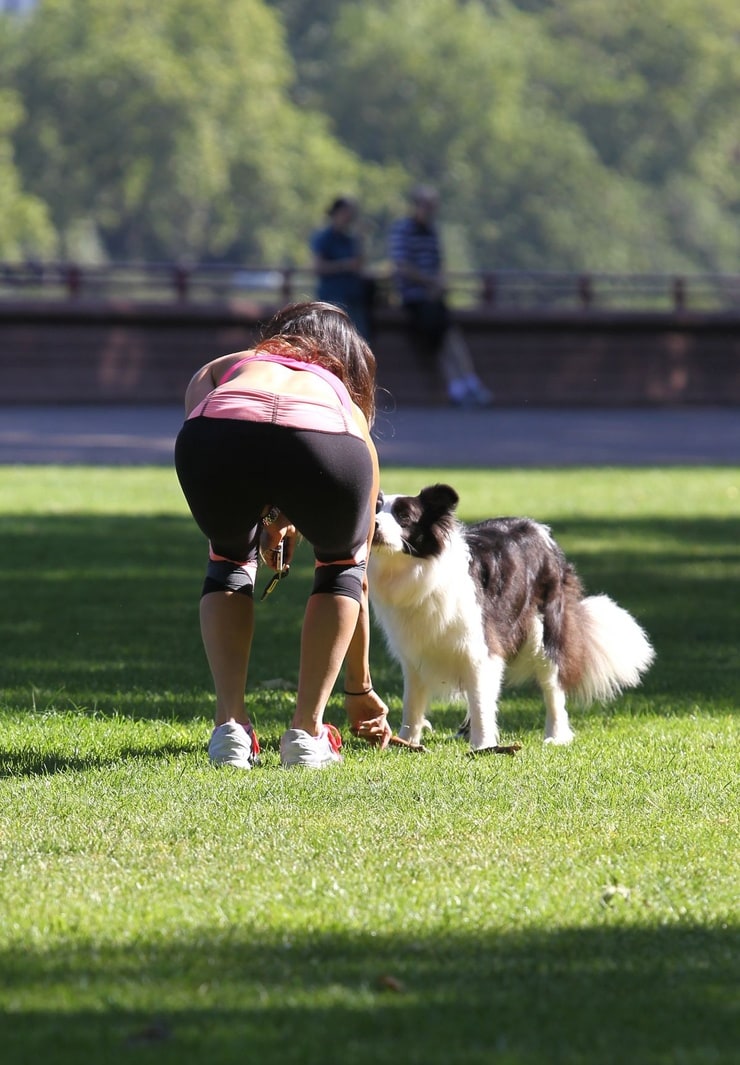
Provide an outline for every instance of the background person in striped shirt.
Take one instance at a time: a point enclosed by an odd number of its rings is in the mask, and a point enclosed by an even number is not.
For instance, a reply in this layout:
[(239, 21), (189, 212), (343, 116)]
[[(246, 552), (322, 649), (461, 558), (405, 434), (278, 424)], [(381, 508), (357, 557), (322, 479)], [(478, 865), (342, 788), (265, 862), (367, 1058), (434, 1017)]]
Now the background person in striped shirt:
[(437, 191), (429, 186), (419, 186), (410, 193), (410, 210), (407, 216), (395, 222), (391, 228), (389, 252), (393, 267), (394, 281), (415, 342), (422, 356), (443, 374), (450, 403), (461, 406), (488, 406), (493, 397), (476, 373), (471, 354), (459, 327), (452, 322), (445, 296), (446, 287), (442, 250), (435, 220), (438, 204)]

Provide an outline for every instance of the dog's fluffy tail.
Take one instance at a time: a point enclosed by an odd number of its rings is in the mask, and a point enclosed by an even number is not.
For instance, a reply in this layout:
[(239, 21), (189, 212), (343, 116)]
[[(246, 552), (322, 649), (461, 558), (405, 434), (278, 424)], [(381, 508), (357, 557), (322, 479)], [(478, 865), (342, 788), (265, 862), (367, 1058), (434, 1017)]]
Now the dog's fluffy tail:
[(588, 705), (595, 701), (607, 701), (616, 697), (623, 689), (639, 685), (642, 675), (650, 666), (654, 658), (654, 651), (644, 631), (630, 614), (605, 595), (585, 597), (580, 603), (580, 627), (583, 644), (583, 670), (571, 693), (578, 702)]

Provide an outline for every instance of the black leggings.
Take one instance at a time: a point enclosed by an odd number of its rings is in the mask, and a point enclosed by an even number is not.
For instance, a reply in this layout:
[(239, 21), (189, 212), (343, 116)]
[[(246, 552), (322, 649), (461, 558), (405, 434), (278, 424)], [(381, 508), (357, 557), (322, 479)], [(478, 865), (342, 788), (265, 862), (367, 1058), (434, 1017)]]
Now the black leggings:
[(365, 440), (350, 434), (313, 431), (238, 419), (200, 417), (186, 420), (176, 440), (175, 457), (177, 475), (195, 521), (210, 542), (212, 554), (229, 561), (219, 567), (211, 565), (203, 593), (225, 587), (252, 595), (253, 578), (244, 578), (244, 565), (257, 563), (261, 514), (265, 506), (277, 505), (313, 547), (317, 565), (313, 591), (342, 594), (360, 601), (367, 540), (372, 516), (371, 501), (373, 465)]

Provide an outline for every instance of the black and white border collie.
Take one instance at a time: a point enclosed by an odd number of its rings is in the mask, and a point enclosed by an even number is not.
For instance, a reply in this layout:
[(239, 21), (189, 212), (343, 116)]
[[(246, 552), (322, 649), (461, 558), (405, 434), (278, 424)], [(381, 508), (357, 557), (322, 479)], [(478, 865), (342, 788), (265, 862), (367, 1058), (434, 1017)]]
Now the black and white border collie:
[(401, 739), (419, 744), (431, 696), (467, 698), (466, 731), (474, 751), (498, 746), (498, 698), (504, 679), (514, 685), (534, 678), (541, 690), (546, 708), (545, 743), (563, 745), (574, 739), (566, 709), (566, 696), (584, 705), (616, 697), (623, 688), (635, 686), (655, 656), (646, 635), (630, 614), (604, 595), (586, 597), (578, 576), (545, 526), (525, 517), (504, 517), (466, 526), (453, 516), (459, 497), (451, 486), (439, 484), (423, 489), (418, 496), (380, 496), (368, 573), (371, 604), (391, 652), (403, 669), (404, 685)]

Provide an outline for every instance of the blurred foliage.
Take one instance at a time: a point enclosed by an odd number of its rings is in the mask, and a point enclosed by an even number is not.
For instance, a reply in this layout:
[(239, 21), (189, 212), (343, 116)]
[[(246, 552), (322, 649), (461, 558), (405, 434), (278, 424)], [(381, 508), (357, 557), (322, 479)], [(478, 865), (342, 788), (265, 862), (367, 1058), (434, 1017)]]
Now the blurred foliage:
[(8, 256), (50, 253), (85, 258), (177, 258), (308, 264), (307, 240), (334, 195), (353, 194), (361, 200), (372, 259), (383, 259), (388, 222), (404, 208), (403, 191), (420, 180), (438, 185), (455, 268), (735, 272), (740, 252), (740, 125), (740, 9), (735, 0), (656, 0), (651, 4), (582, 0), (225, 0), (215, 6), (192, 0), (41, 0), (31, 16), (0, 18), (0, 254)]
[(11, 79), (7, 73), (7, 64), (15, 45), (13, 21), (0, 18), (0, 257), (10, 259), (30, 253), (46, 254), (53, 251), (55, 243), (55, 232), (46, 203), (27, 191), (15, 158), (14, 137), (24, 118), (23, 105), (19, 94), (8, 86)]
[(191, 0), (79, 0), (47, 0), (18, 28), (17, 53), (11, 64), (12, 82), (26, 105), (27, 119), (14, 138), (18, 162), (27, 189), (48, 204), (59, 233), (60, 251), (63, 255), (141, 258), (225, 258), (282, 261), (303, 256), (306, 217), (317, 216), (338, 187), (361, 191), (380, 181), (375, 171), (330, 134), (324, 114), (299, 108), (290, 98), (293, 67), (277, 15), (259, 0), (225, 0), (216, 8)]
[(0, 89), (0, 257), (10, 259), (19, 257), (31, 250), (42, 255), (53, 251), (55, 246), (55, 235), (48, 208), (42, 200), (24, 190), (21, 175), (15, 163), (12, 136), (22, 118), (22, 106), (16, 94)]

